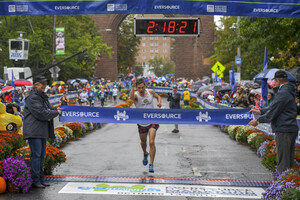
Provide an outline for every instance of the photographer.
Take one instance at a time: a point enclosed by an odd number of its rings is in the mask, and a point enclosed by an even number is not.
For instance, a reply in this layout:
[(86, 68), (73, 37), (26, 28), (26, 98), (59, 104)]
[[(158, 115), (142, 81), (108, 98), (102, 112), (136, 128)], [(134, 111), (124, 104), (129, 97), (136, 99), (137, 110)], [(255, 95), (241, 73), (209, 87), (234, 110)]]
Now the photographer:
[[(176, 85), (174, 85), (173, 88), (173, 93), (168, 93), (168, 96), (167, 101), (171, 102), (169, 104), (170, 109), (180, 109), (180, 94), (176, 91), (178, 91), (178, 89)], [(175, 124), (175, 129), (171, 132), (176, 133), (180, 132), (179, 131), (178, 126), (178, 124)]]

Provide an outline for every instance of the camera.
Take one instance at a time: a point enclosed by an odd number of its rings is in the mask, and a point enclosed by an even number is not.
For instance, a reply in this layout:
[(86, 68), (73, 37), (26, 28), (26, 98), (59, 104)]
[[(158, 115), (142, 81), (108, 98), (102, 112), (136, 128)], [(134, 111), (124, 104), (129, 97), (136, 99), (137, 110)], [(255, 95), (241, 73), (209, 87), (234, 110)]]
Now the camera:
[(172, 97), (172, 93), (168, 93), (168, 96), (171, 97)]

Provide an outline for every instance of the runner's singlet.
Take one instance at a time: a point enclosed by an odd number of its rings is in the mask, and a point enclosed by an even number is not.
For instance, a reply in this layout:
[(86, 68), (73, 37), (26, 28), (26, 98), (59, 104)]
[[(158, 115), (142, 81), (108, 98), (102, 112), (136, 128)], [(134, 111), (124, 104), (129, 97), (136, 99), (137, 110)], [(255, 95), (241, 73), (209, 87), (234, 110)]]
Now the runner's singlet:
[[(136, 108), (154, 108), (153, 102), (153, 98), (151, 94), (149, 93), (148, 89), (145, 89), (145, 91), (147, 95), (144, 97), (140, 96), (138, 92), (136, 90), (135, 94), (137, 95), (137, 99), (139, 99), (137, 101)], [(141, 126), (145, 127), (151, 124), (138, 124)]]

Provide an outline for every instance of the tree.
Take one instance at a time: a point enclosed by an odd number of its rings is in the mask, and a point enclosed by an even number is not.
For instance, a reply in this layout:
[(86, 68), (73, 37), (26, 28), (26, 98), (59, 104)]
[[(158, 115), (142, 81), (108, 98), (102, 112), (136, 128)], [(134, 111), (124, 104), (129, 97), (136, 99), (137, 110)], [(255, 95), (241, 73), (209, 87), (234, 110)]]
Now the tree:
[[(214, 48), (215, 52), (213, 56), (211, 56), (211, 66), (217, 61), (220, 61), (229, 70), (231, 70), (237, 52), (236, 52), (238, 45), (240, 45), (241, 51), (242, 64), (241, 73), (242, 79), (251, 79), (259, 72), (263, 69), (264, 53), (265, 46), (268, 50), (268, 68), (279, 68), (288, 69), (294, 66), (298, 66), (300, 61), (300, 53), (299, 55), (300, 48), (299, 44), (300, 28), (300, 20), (298, 19), (267, 18), (245, 17), (241, 17), (239, 24), (239, 30), (237, 26), (237, 17), (224, 17), (220, 19), (223, 25), (223, 29), (215, 29), (217, 39)], [(228, 81), (228, 73), (224, 72), (224, 76)], [(240, 32), (240, 36), (238, 36), (238, 31)]]
[[(70, 60), (59, 65), (61, 69), (59, 73), (59, 79), (64, 80), (81, 77), (82, 78), (90, 78), (92, 74), (96, 56), (95, 52), (100, 52), (111, 57), (111, 47), (108, 47), (103, 41), (92, 18), (87, 15), (59, 15), (56, 20), (56, 27), (65, 27), (65, 49), (66, 55), (56, 55), (56, 62), (57, 62), (81, 50), (86, 48), (87, 50), (86, 54)], [(1, 32), (0, 45), (1, 50), (0, 55), (1, 62), (0, 67), (7, 66), (11, 67), (13, 65), (12, 61), (8, 59), (8, 39), (17, 38), (18, 36), (17, 31), (22, 31), (26, 32), (24, 38), (30, 39), (29, 52), (29, 57), (26, 66), (29, 66), (34, 74), (43, 68), (50, 66), (53, 60), (52, 54), (53, 44), (53, 16), (4, 16), (0, 17), (1, 24), (0, 29)]]
[(130, 72), (131, 67), (135, 66), (136, 65), (136, 61), (135, 59), (138, 53), (138, 46), (140, 43), (140, 38), (138, 37), (134, 37), (133, 28), (134, 19), (134, 15), (128, 15), (127, 17), (122, 23), (119, 28), (118, 35), (118, 72), (121, 73), (126, 74)]
[(152, 67), (151, 71), (153, 71), (154, 72), (156, 76), (160, 77), (170, 73), (174, 73), (175, 72), (175, 68), (174, 63), (169, 60), (169, 58), (165, 57), (155, 56), (154, 58), (149, 60), (149, 65), (153, 66)]

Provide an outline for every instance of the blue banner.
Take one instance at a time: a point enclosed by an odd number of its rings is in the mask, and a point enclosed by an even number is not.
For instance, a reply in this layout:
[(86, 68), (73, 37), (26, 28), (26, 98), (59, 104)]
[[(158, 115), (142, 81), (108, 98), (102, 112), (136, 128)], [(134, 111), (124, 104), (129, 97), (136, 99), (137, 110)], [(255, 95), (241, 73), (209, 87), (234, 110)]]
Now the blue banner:
[(239, 16), (266, 17), (275, 17), (300, 18), (300, 1), (290, 0), (209, 0), (102, 0), (80, 1), (63, 0), (65, 1), (48, 0), (39, 1), (33, 0), (0, 0), (0, 15), (59, 15), (88, 14), (174, 14), (197, 15), (216, 15)]
[(120, 108), (98, 107), (76, 106), (61, 106), (62, 112), (59, 119), (62, 122), (88, 122), (111, 123), (122, 123), (145, 124), (190, 124), (213, 125), (247, 125), (253, 118), (253, 114), (248, 112), (250, 109), (180, 109), (150, 109), (128, 108)]

